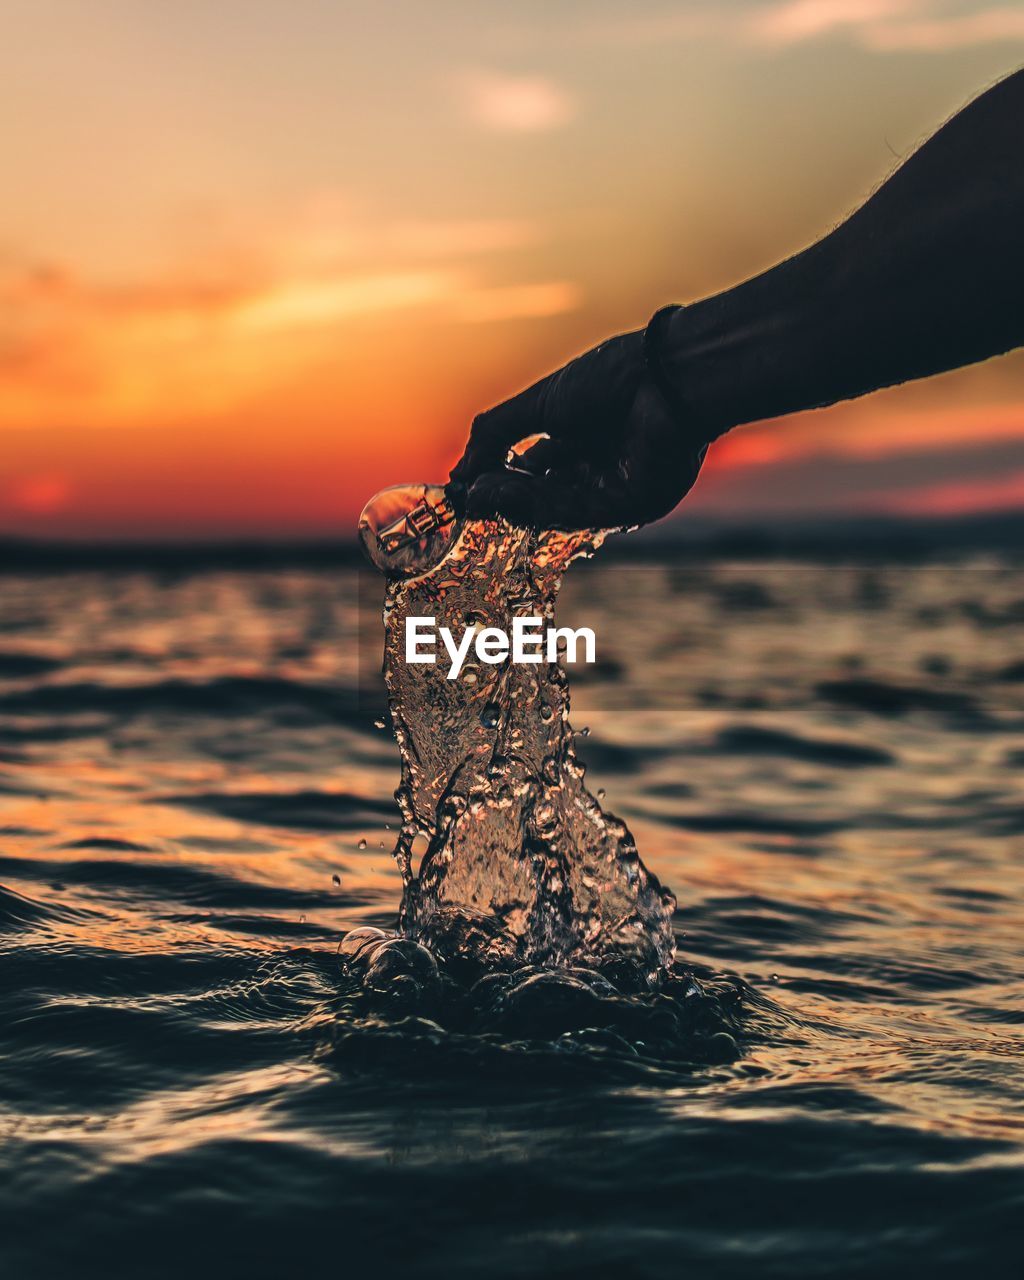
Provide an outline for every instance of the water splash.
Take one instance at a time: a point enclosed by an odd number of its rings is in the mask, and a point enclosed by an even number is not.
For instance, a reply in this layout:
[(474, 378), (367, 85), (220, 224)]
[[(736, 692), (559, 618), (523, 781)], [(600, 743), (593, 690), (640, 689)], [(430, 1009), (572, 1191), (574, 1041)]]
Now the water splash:
[[(673, 962), (673, 897), (644, 866), (626, 824), (606, 811), (584, 785), (584, 768), (574, 752), (566, 674), (558, 663), (484, 665), (470, 655), (458, 680), (447, 680), (444, 664), (408, 664), (404, 655), (405, 618), (426, 615), (460, 635), (465, 627), (497, 627), (509, 632), (514, 617), (540, 617), (551, 626), (562, 572), (576, 558), (591, 555), (604, 539), (604, 533), (532, 533), (499, 520), (465, 523), (438, 563), (417, 576), (389, 579), (386, 593), (384, 670), (393, 722), (401, 753), (402, 779), (397, 795), (404, 821), (395, 852), (405, 885), (398, 928), (448, 963), (466, 961), (485, 969), (586, 967), (613, 973), (627, 967), (654, 984)], [(427, 845), (417, 869), (414, 846)]]

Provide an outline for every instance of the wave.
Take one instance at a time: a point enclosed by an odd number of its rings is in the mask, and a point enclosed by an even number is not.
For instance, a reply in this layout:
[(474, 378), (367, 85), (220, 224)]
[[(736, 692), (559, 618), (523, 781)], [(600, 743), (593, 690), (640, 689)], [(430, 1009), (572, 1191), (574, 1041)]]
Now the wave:
[(828, 766), (845, 767), (869, 767), (894, 764), (897, 757), (891, 752), (880, 747), (846, 740), (804, 737), (793, 732), (747, 724), (736, 724), (724, 728), (715, 738), (711, 749), (725, 755), (774, 756)]
[(385, 818), (394, 824), (401, 820), (396, 803), (365, 796), (336, 792), (298, 791), (294, 792), (263, 792), (175, 794), (153, 797), (149, 803), (197, 809), (263, 826), (347, 832), (380, 826)]
[(369, 730), (374, 714), (360, 705), (359, 689), (339, 683), (315, 684), (281, 678), (226, 676), (206, 681), (167, 680), (130, 686), (90, 682), (45, 685), (0, 695), (0, 713), (27, 715), (79, 714), (93, 712), (119, 716), (142, 715), (155, 712), (207, 716), (266, 714), (269, 710), (285, 707), (299, 708), (315, 718)]

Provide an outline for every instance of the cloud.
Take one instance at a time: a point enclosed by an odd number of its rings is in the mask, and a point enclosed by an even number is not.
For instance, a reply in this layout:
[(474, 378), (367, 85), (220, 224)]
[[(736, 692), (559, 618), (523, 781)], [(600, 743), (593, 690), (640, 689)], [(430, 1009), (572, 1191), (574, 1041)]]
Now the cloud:
[(949, 15), (944, 18), (868, 26), (861, 35), (867, 47), (880, 51), (907, 51), (935, 52), (989, 43), (1024, 41), (1024, 10), (1018, 7), (998, 7), (971, 14)]
[(515, 133), (533, 133), (553, 130), (567, 125), (577, 114), (576, 102), (567, 91), (549, 78), (536, 75), (513, 75), (491, 70), (478, 70), (465, 73), (458, 79), (457, 89), (465, 110), (471, 119), (484, 128), (498, 132)]
[[(1024, 441), (1024, 405), (1019, 398), (1004, 402), (992, 402), (981, 379), (974, 384), (979, 401), (964, 401), (939, 407), (930, 398), (923, 399), (928, 384), (924, 382), (879, 392), (872, 396), (730, 432), (715, 445), (716, 464), (731, 467), (756, 467), (828, 452), (829, 456), (874, 462), (894, 454), (911, 455), (958, 448), (967, 439), (976, 447)], [(941, 381), (932, 382), (933, 394), (940, 392)], [(963, 383), (967, 370), (953, 376)], [(912, 394), (916, 389), (922, 396), (920, 403)], [(976, 366), (974, 372), (979, 374), (984, 366)]]
[(744, 23), (746, 34), (765, 43), (787, 45), (810, 40), (839, 30), (856, 32), (880, 23), (885, 23), (922, 10), (922, 0), (794, 0), (785, 0), (785, 3), (769, 5), (749, 15)]
[(878, 456), (855, 456), (824, 449), (784, 458), (728, 464), (716, 445), (712, 450), (701, 481), (687, 505), (690, 510), (754, 517), (806, 515), (847, 511), (890, 511), (949, 513), (984, 508), (991, 501), (1004, 507), (1020, 505), (1024, 499), (1018, 488), (1024, 469), (1024, 434), (1017, 438), (983, 444), (959, 442), (944, 447), (900, 449)]
[(1024, 11), (1018, 6), (995, 6), (971, 12), (951, 12), (949, 5), (927, 0), (819, 0), (785, 0), (750, 14), (744, 23), (746, 35), (757, 42), (787, 47), (838, 33), (869, 50), (881, 52), (898, 51), (936, 52), (982, 44), (1024, 40)]
[(736, 9), (705, 3), (653, 13), (635, 13), (590, 25), (583, 38), (605, 43), (647, 44), (672, 41), (717, 41), (733, 45), (783, 49), (830, 38), (844, 40), (871, 52), (937, 52), (980, 45), (1024, 42), (1024, 10), (1018, 5), (991, 5), (982, 9), (958, 10), (943, 0), (772, 0)]
[(884, 509), (903, 514), (941, 516), (959, 515), (981, 510), (1024, 510), (1024, 468), (1009, 475), (972, 481), (952, 481), (942, 484), (911, 489), (883, 504)]
[(476, 288), (464, 277), (451, 272), (435, 271), (289, 283), (242, 305), (229, 314), (230, 321), (245, 331), (262, 332), (334, 323), (357, 316), (434, 304), (442, 313), (462, 322), (484, 322), (523, 318), (539, 318), (569, 312), (579, 304), (580, 292), (572, 282), (558, 281), (499, 287)]
[(342, 320), (383, 311), (400, 310), (446, 299), (457, 289), (456, 277), (449, 273), (434, 271), (346, 277), (336, 279), (287, 281), (256, 296), (227, 312), (226, 320), (243, 331), (262, 332), (334, 323)]
[[(201, 421), (265, 402), (283, 388), (312, 385), (308, 376), (336, 364), (339, 340), (351, 354), (362, 342), (382, 351), (380, 336), (362, 338), (361, 325), (371, 317), (384, 317), (396, 336), (413, 331), (429, 333), (439, 324), (482, 324), (559, 315), (579, 305), (578, 289), (570, 281), (543, 279), (503, 286), (492, 278), (501, 254), (538, 242), (538, 226), (514, 219), (394, 220), (358, 217), (327, 198), (280, 227), (263, 231), (219, 264), (184, 262), (161, 272), (113, 281), (97, 279), (69, 265), (0, 261), (0, 431), (66, 424), (75, 428)], [(347, 387), (369, 385), (376, 375), (370, 368), (350, 369)], [(417, 347), (443, 341), (432, 336)]]
[(543, 318), (565, 313), (576, 308), (580, 302), (580, 289), (574, 284), (565, 280), (469, 291), (454, 301), (454, 313), (460, 320), (475, 323), (525, 318)]
[(276, 262), (297, 271), (327, 271), (365, 267), (368, 259), (384, 263), (429, 261), (439, 258), (464, 258), (489, 253), (499, 253), (540, 243), (544, 237), (542, 228), (530, 219), (502, 217), (476, 218), (398, 218), (377, 216), (373, 210), (354, 208), (342, 198), (328, 194), (316, 197), (291, 215), (286, 225), (262, 229), (258, 236), (272, 245)]

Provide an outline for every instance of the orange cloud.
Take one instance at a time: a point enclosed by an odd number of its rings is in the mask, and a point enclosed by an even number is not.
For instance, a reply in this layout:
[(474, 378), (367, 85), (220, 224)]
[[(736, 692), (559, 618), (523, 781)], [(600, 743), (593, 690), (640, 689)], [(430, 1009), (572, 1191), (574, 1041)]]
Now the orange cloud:
[(712, 4), (648, 13), (639, 11), (584, 27), (581, 36), (603, 42), (649, 44), (664, 41), (719, 41), (730, 44), (786, 48), (838, 36), (868, 52), (938, 52), (993, 43), (1015, 43), (1024, 40), (1024, 14), (1018, 6), (996, 5), (967, 12), (950, 12), (948, 7), (931, 0), (783, 0), (777, 3), (758, 4), (740, 11)]
[(769, 43), (788, 44), (797, 43), (841, 30), (859, 29), (921, 11), (924, 6), (921, 0), (828, 0), (827, 4), (818, 0), (787, 0), (783, 3), (768, 6), (752, 14), (747, 20), (746, 29), (748, 33)]
[(957, 481), (909, 490), (878, 504), (880, 508), (901, 514), (939, 516), (951, 516), (965, 514), (980, 510), (1015, 510), (1024, 507), (1024, 469), (997, 479), (971, 481)]
[(996, 6), (972, 12), (950, 13), (929, 0), (822, 0), (787, 0), (750, 15), (745, 25), (747, 34), (768, 44), (791, 45), (839, 32), (867, 48), (876, 51), (940, 51), (987, 43), (1024, 41), (1024, 12), (1017, 6)]
[(929, 453), (968, 442), (976, 447), (996, 442), (1024, 440), (1024, 402), (976, 404), (940, 409), (906, 403), (909, 388), (883, 392), (861, 400), (843, 403), (830, 408), (732, 431), (715, 446), (716, 465), (726, 467), (767, 466), (815, 454), (862, 460), (882, 459), (893, 454)]
[(1003, 6), (982, 11), (922, 20), (870, 26), (864, 30), (863, 39), (866, 46), (879, 51), (911, 50), (924, 52), (933, 51), (937, 52), (983, 44), (1024, 41), (1024, 12), (1018, 7)]
[(484, 127), (498, 132), (521, 133), (541, 132), (559, 128), (570, 122), (577, 113), (576, 102), (566, 90), (549, 78), (535, 75), (512, 75), (492, 70), (466, 72), (457, 83), (459, 95), (471, 119)]
[(428, 303), (448, 300), (460, 292), (458, 277), (439, 271), (420, 271), (366, 276), (344, 276), (334, 279), (310, 279), (286, 280), (247, 300), (233, 310), (227, 318), (233, 327), (256, 333), (326, 324), (380, 311), (400, 310)]
[[(92, 279), (65, 266), (26, 267), (8, 264), (0, 275), (0, 309), (8, 319), (0, 335), (0, 431), (44, 427), (61, 421), (77, 427), (193, 422), (244, 410), (302, 385), (301, 397), (307, 397), (319, 370), (338, 365), (338, 348), (354, 351), (368, 342), (366, 322), (387, 313), (392, 346), (400, 329), (428, 334), (427, 348), (441, 343), (437, 325), (469, 326), (566, 313), (579, 306), (579, 288), (567, 280), (529, 280), (510, 286), (493, 279), (503, 254), (539, 239), (538, 229), (527, 222), (504, 219), (375, 222), (346, 215), (327, 203), (218, 268), (185, 265), (147, 278), (110, 281)], [(364, 361), (348, 368), (345, 389), (349, 404), (380, 394), (373, 363)], [(460, 340), (470, 352), (474, 343), (463, 334)]]
[(454, 313), (460, 320), (470, 323), (481, 323), (513, 319), (550, 317), (572, 311), (581, 303), (581, 292), (577, 286), (568, 281), (553, 281), (536, 284), (513, 285), (467, 292), (454, 303)]

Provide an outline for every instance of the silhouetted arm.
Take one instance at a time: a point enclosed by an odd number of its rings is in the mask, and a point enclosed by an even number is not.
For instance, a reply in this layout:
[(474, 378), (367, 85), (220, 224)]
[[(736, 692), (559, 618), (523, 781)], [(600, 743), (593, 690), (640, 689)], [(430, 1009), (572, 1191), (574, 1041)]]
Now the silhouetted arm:
[[(474, 515), (501, 514), (520, 524), (565, 528), (639, 524), (661, 517), (676, 505), (696, 480), (708, 444), (733, 426), (825, 405), (988, 358), (1024, 344), (1024, 70), (988, 90), (947, 123), (838, 228), (807, 250), (733, 289), (686, 307), (663, 308), (645, 329), (612, 338), (475, 420), (465, 454), (452, 473), (454, 499)], [(506, 457), (512, 445), (534, 434), (548, 437), (511, 464)]]
[(928, 140), (856, 213), (820, 242), (760, 276), (722, 294), (676, 311), (665, 325), (660, 357), (679, 402), (706, 426), (709, 440), (732, 426), (831, 403), (982, 360), (1024, 344), (1024, 71), (1018, 71), (972, 102)]

